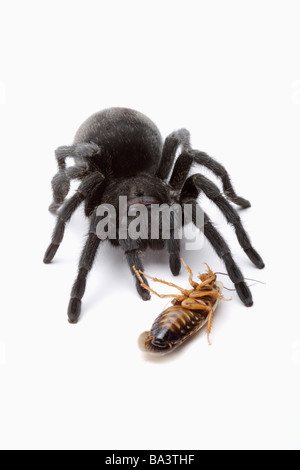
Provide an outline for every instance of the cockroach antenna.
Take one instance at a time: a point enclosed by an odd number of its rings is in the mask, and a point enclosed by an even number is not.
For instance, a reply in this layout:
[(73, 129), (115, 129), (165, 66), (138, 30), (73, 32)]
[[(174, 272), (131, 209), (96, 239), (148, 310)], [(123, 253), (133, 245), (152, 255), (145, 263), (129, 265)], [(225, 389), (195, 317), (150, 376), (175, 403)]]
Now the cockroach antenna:
[[(248, 281), (253, 281), (253, 284), (252, 284), (248, 286), (249, 288), (253, 286), (258, 283), (263, 285), (267, 285), (265, 284), (267, 283), (259, 280), (248, 278), (243, 278)], [(218, 272), (214, 273), (217, 275), (222, 275), (226, 276), (230, 277), (229, 276), (227, 273)], [(226, 286), (222, 286), (225, 287), (223, 288), (229, 291), (236, 291), (236, 289), (227, 288)]]

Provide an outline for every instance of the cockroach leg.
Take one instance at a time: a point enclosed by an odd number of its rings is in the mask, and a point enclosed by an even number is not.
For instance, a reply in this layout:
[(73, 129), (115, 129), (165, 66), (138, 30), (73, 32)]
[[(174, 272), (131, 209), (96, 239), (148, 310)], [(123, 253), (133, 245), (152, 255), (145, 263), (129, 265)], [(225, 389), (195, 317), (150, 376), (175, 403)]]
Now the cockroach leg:
[(193, 299), (196, 299), (207, 296), (214, 296), (221, 300), (226, 301), (232, 301), (232, 298), (226, 299), (222, 294), (215, 290), (211, 291), (207, 291), (201, 292), (198, 291), (190, 293), (189, 297)]
[(185, 298), (185, 297), (181, 295), (175, 295), (169, 294), (171, 295), (160, 294), (155, 291), (151, 288), (145, 284), (143, 283), (141, 283), (141, 287), (142, 287), (148, 290), (148, 291), (162, 299), (170, 298), (175, 299), (179, 301), (180, 301)]
[(139, 272), (136, 268), (136, 266), (133, 266), (132, 268), (141, 284), (145, 283), (144, 282)]
[(220, 293), (215, 290), (210, 290), (212, 291), (206, 291), (198, 292), (200, 291), (192, 292), (190, 293), (189, 297), (192, 299), (197, 299), (203, 297), (210, 296), (214, 296), (220, 299), (223, 299), (223, 297)]
[(190, 274), (189, 278), (189, 282), (190, 284), (193, 288), (194, 290), (198, 285), (198, 283), (194, 282), (193, 279), (193, 273), (191, 269), (185, 262), (183, 258), (181, 258), (181, 260), (183, 264), (189, 273)]
[(215, 276), (215, 275), (207, 263), (203, 263), (207, 266), (208, 272), (208, 273), (211, 277)]
[(208, 342), (210, 346), (212, 345), (210, 339), (210, 335), (212, 327), (213, 315), (214, 315), (214, 311), (211, 307), (208, 317), (207, 334), (207, 336)]
[[(213, 273), (213, 276), (212, 276), (208, 278), (196, 287), (196, 290), (199, 291), (204, 287), (209, 284), (215, 281), (216, 277)], [(200, 278), (201, 280), (201, 277)]]
[[(182, 295), (172, 295), (174, 294), (166, 295), (160, 294), (155, 291), (145, 284), (141, 276), (141, 274), (142, 274), (147, 277), (148, 277), (153, 280), (155, 280), (155, 279), (149, 276), (142, 272), (137, 270), (135, 266), (133, 266), (133, 269), (137, 277), (141, 284), (139, 285), (160, 298), (170, 298), (175, 299), (179, 301), (183, 300), (186, 297)], [(164, 283), (164, 281), (161, 281), (157, 280), (155, 281)]]
[(193, 299), (189, 298), (184, 300), (183, 300), (180, 305), (176, 306), (175, 304), (174, 308), (178, 308), (183, 307), (187, 308), (190, 310), (204, 310), (209, 312), (211, 309), (211, 307), (203, 303), (194, 302)]
[[(139, 271), (140, 274), (154, 281), (155, 282), (161, 283), (168, 286), (173, 287), (180, 291), (181, 292), (186, 296), (188, 296), (190, 292), (191, 291), (182, 288), (172, 283), (167, 282), (153, 277), (144, 273), (145, 272)], [(174, 298), (176, 297), (175, 295)]]

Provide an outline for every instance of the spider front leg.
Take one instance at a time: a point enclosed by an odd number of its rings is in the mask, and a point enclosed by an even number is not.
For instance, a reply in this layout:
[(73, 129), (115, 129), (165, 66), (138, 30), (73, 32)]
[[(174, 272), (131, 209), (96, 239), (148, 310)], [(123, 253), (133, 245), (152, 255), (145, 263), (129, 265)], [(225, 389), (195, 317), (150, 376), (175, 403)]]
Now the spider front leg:
[(49, 207), (49, 213), (56, 214), (58, 210), (64, 202), (69, 192), (70, 188), (70, 180), (81, 179), (86, 175), (87, 171), (87, 166), (75, 166), (64, 170), (60, 170), (53, 178), (51, 182), (52, 189), (53, 193), (53, 200)]
[(242, 208), (247, 208), (251, 207), (251, 203), (247, 200), (237, 195), (234, 189), (229, 175), (227, 171), (224, 166), (204, 152), (193, 150), (191, 152), (194, 158), (195, 162), (205, 167), (215, 174), (215, 175), (221, 179), (223, 186), (223, 190), (227, 198), (234, 203)]
[(173, 165), (176, 155), (177, 150), (181, 147), (183, 151), (190, 148), (190, 133), (185, 129), (179, 129), (181, 130), (175, 131), (168, 136), (165, 141), (162, 153), (162, 157), (160, 165), (158, 170), (156, 174), (160, 179), (165, 180), (169, 175)]
[[(70, 181), (73, 179), (81, 179), (86, 175), (88, 168), (86, 163), (84, 163), (84, 158), (91, 157), (100, 152), (98, 145), (88, 143), (86, 144), (82, 143), (71, 146), (63, 146), (58, 148), (55, 153), (59, 171), (53, 178), (51, 183), (53, 194), (53, 201), (49, 207), (49, 211), (55, 214), (64, 201), (70, 189)], [(74, 158), (76, 161), (76, 165), (69, 168), (66, 167), (66, 162), (67, 158)]]
[[(190, 133), (185, 129), (181, 129), (174, 132), (167, 137), (164, 145), (161, 163), (157, 175), (160, 179), (166, 179), (171, 171), (178, 148), (182, 148), (184, 154), (189, 154), (193, 161), (194, 162), (208, 169), (221, 179), (226, 197), (233, 202), (243, 208), (247, 208), (251, 206), (249, 201), (237, 195), (234, 189), (227, 171), (224, 166), (204, 152), (192, 149), (190, 143)], [(172, 185), (180, 185), (182, 180), (182, 176), (188, 167), (188, 162), (186, 157), (183, 157), (181, 162), (176, 163), (171, 179)]]
[(49, 264), (53, 259), (63, 239), (66, 224), (71, 218), (73, 214), (83, 201), (91, 192), (95, 191), (104, 180), (104, 176), (97, 172), (91, 174), (82, 182), (74, 196), (72, 196), (69, 200), (65, 202), (57, 217), (57, 221), (52, 237), (51, 243), (48, 248), (45, 254), (44, 259), (44, 263)]
[(175, 217), (173, 213), (171, 213), (170, 221), (171, 223), (170, 238), (166, 241), (166, 245), (168, 250), (169, 256), (169, 263), (171, 271), (174, 276), (178, 276), (180, 274), (181, 268), (181, 262), (180, 255), (181, 243), (180, 239), (176, 239), (175, 236), (176, 231), (174, 225), (174, 223)]
[(231, 205), (222, 195), (218, 187), (207, 178), (200, 174), (196, 174), (189, 178), (186, 183), (186, 187), (193, 187), (197, 189), (198, 195), (202, 190), (206, 196), (216, 204), (225, 217), (228, 223), (232, 224), (235, 230), (239, 243), (248, 257), (257, 268), (263, 269), (265, 265), (261, 257), (252, 245), (249, 237), (243, 226), (239, 215), (235, 209)]
[(202, 231), (218, 255), (224, 262), (229, 276), (235, 286), (237, 293), (245, 306), (249, 307), (253, 305), (253, 300), (251, 292), (244, 280), (243, 274), (233, 259), (231, 251), (224, 239), (214, 226), (208, 216), (204, 212), (204, 226), (198, 226), (197, 221), (197, 212), (198, 208), (201, 209), (196, 200), (187, 200), (182, 203), (191, 204), (194, 212), (192, 214), (194, 224), (198, 229)]
[(98, 223), (100, 219), (96, 215), (96, 210), (95, 210), (92, 217), (88, 238), (85, 245), (80, 258), (78, 270), (78, 274), (72, 289), (71, 294), (71, 298), (69, 303), (68, 312), (69, 323), (77, 323), (81, 312), (82, 299), (84, 295), (86, 287), (86, 283), (87, 277), (93, 265), (100, 242), (100, 240), (96, 233), (96, 228)]
[[(123, 240), (120, 239), (119, 242), (121, 246), (124, 250), (129, 267), (132, 274), (136, 280), (136, 288), (142, 300), (147, 301), (151, 299), (150, 295), (149, 290), (142, 286), (141, 287), (141, 282), (137, 279), (135, 271), (133, 267), (135, 267), (137, 271), (143, 271), (143, 265), (141, 257), (142, 251), (141, 247), (138, 240), (127, 239)], [(148, 287), (148, 281), (143, 277), (143, 284)]]

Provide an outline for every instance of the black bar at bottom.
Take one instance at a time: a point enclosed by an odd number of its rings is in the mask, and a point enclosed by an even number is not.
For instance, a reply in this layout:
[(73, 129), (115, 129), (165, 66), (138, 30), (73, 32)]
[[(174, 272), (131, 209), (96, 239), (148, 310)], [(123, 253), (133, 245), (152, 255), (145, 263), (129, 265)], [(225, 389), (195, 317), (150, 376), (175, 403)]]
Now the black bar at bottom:
[(146, 466), (153, 465), (154, 467), (159, 466), (177, 465), (186, 466), (192, 466), (196, 465), (199, 466), (203, 459), (200, 461), (200, 451), (187, 451), (183, 450), (171, 451), (154, 450), (148, 451), (142, 450), (140, 451), (101, 451), (101, 460), (103, 464), (107, 466), (107, 467), (124, 465), (130, 468), (134, 468), (141, 469)]

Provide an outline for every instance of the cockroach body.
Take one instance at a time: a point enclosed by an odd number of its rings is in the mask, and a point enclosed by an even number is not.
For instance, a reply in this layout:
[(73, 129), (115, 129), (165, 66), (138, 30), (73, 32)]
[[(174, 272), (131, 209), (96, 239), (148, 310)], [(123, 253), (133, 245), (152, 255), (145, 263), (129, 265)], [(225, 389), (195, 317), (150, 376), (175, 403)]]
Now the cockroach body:
[(156, 282), (159, 282), (176, 288), (180, 291), (180, 295), (161, 295), (149, 288), (150, 291), (161, 298), (169, 298), (173, 299), (168, 307), (158, 316), (153, 325), (150, 332), (146, 332), (141, 335), (139, 339), (139, 344), (141, 349), (146, 352), (154, 354), (158, 353), (162, 355), (169, 353), (181, 345), (189, 338), (197, 333), (203, 326), (207, 324), (207, 329), (208, 339), (211, 330), (213, 315), (222, 296), (223, 286), (221, 282), (217, 281), (217, 277), (208, 266), (208, 273), (198, 275), (201, 283), (193, 281), (193, 274), (191, 270), (182, 260), (190, 275), (189, 280), (192, 289), (183, 289), (173, 284), (157, 279), (135, 270), (137, 276), (142, 283), (142, 274)]
[[(209, 313), (207, 311), (199, 310), (199, 311), (186, 308), (177, 308), (176, 304), (163, 311), (155, 321), (150, 332), (146, 332), (141, 335), (139, 341), (141, 349), (151, 353), (160, 353), (165, 354), (172, 351), (179, 346), (205, 326), (208, 322)], [(219, 302), (218, 298), (213, 300), (212, 308), (214, 312)], [(200, 305), (208, 305), (201, 300), (196, 301)], [(222, 293), (221, 283), (219, 283), (218, 293)]]

